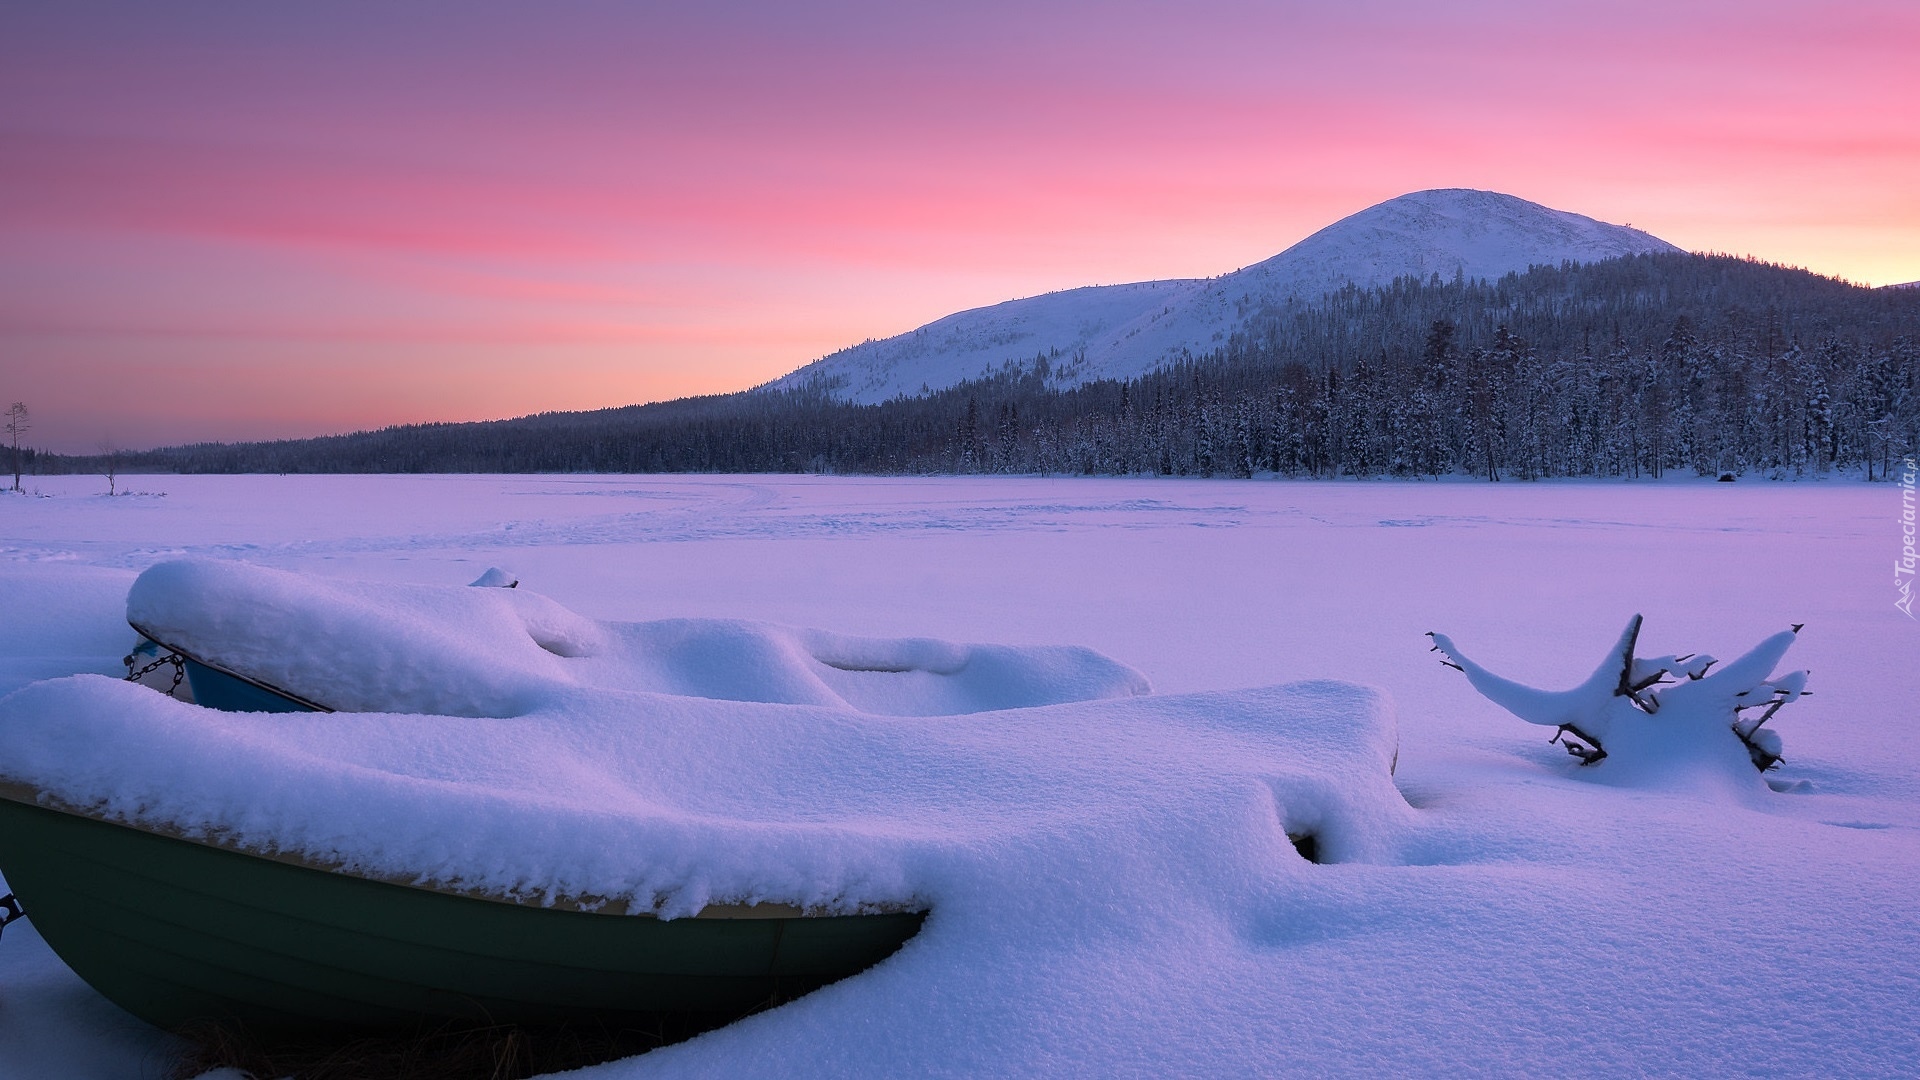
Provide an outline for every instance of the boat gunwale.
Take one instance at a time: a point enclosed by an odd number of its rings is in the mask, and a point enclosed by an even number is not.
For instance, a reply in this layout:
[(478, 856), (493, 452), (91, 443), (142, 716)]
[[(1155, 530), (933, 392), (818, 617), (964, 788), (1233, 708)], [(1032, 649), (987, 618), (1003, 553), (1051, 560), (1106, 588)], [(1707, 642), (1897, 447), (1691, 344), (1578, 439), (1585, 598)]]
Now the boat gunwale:
[(129, 627), (160, 648), (206, 668), (218, 674), (235, 680), (267, 693), (283, 698), (313, 712), (331, 713), (337, 710), (292, 692), (234, 671), (220, 664), (209, 661), (184, 649), (166, 642), (146, 628), (128, 619)]
[[(113, 827), (126, 829), (241, 856), (359, 880), (423, 892), (514, 907), (669, 921), (654, 910), (634, 907), (628, 899), (551, 895), (524, 900), (498, 890), (465, 888), (348, 869), (344, 863), (331, 863), (297, 852), (260, 850), (216, 834), (194, 835), (174, 824), (118, 818), (65, 800), (27, 782), (0, 775), (0, 799)], [(859, 917), (873, 915), (927, 914), (930, 907), (914, 902), (863, 903), (851, 910), (766, 901), (744, 902), (708, 903), (685, 919), (723, 921), (745, 921)]]

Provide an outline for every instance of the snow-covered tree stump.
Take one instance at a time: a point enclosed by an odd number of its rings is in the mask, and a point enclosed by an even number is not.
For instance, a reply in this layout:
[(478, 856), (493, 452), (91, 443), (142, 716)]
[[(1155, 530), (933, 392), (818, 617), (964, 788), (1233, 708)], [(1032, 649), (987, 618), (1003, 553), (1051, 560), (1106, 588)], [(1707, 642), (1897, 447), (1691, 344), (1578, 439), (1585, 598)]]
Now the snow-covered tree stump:
[(1618, 641), (1589, 678), (1579, 686), (1565, 691), (1540, 690), (1496, 675), (1471, 660), (1445, 634), (1429, 633), (1434, 649), (1445, 656), (1443, 663), (1463, 672), (1477, 691), (1524, 721), (1555, 728), (1554, 739), (1587, 766), (1605, 765), (1607, 778), (1624, 783), (1652, 782), (1716, 774), (1741, 787), (1754, 788), (1757, 774), (1773, 769), (1783, 760), (1779, 733), (1765, 726), (1782, 707), (1806, 695), (1806, 670), (1773, 676), (1772, 671), (1796, 640), (1800, 625), (1768, 637), (1743, 656), (1723, 665), (1703, 654), (1641, 658), (1634, 654), (1643, 617), (1635, 614)]

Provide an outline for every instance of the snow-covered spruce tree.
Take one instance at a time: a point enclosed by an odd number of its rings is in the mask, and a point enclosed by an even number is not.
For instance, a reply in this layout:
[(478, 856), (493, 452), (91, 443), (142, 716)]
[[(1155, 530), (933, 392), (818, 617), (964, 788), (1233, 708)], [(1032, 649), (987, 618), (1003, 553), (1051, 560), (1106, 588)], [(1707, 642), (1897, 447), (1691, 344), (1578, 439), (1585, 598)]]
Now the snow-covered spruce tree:
[(1724, 666), (1705, 654), (1644, 658), (1634, 655), (1643, 617), (1635, 614), (1613, 648), (1586, 681), (1569, 691), (1546, 691), (1503, 678), (1472, 662), (1445, 634), (1429, 633), (1434, 649), (1447, 658), (1442, 662), (1463, 672), (1482, 695), (1523, 720), (1556, 729), (1554, 738), (1584, 765), (1596, 767), (1596, 777), (1634, 786), (1759, 790), (1760, 775), (1783, 761), (1779, 733), (1763, 727), (1781, 708), (1806, 694), (1807, 671), (1771, 674), (1796, 639), (1800, 626), (1769, 636), (1744, 655)]

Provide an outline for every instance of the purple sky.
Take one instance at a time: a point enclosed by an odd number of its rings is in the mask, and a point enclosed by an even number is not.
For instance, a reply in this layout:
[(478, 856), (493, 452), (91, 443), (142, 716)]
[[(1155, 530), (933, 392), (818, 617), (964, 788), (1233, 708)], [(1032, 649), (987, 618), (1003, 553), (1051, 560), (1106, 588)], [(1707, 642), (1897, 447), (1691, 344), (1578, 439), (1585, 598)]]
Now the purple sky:
[(1285, 4), (708, 4), (673, 12), (638, 3), (62, 3), (0, 11), (0, 401), (25, 400), (34, 411), (33, 443), (55, 449), (307, 434), (421, 420), (484, 418), (741, 389), (860, 339), (895, 334), (955, 310), (1074, 285), (1221, 273), (1269, 256), (1335, 219), (1391, 196), (1436, 185), (1487, 188), (1648, 230), (1685, 247), (1755, 255), (1873, 284), (1920, 279), (1920, 5), (1901, 3)]

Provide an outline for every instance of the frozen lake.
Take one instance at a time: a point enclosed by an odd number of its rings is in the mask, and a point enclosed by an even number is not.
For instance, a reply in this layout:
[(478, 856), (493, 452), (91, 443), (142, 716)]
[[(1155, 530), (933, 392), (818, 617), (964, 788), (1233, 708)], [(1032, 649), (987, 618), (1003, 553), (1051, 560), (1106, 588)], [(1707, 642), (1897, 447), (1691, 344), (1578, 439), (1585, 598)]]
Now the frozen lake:
[[(680, 1047), (601, 1067), (592, 1075), (1242, 1075), (1441, 1072), (1548, 1074), (1904, 1073), (1920, 1051), (1920, 778), (1909, 733), (1920, 696), (1920, 626), (1893, 607), (1900, 490), (1856, 483), (1283, 483), (1238, 481), (735, 477), (140, 477), (111, 499), (97, 477), (28, 478), (42, 498), (0, 498), (0, 693), (79, 670), (113, 674), (133, 638), (119, 614), (134, 574), (167, 557), (206, 556), (363, 581), (462, 584), (495, 565), (577, 612), (603, 620), (736, 617), (863, 635), (1090, 646), (1145, 674), (1161, 695), (1334, 678), (1382, 688), (1399, 708), (1399, 787), (1413, 811), (1391, 857), (1226, 883), (1153, 862), (1171, 899), (1148, 919), (1101, 908), (1060, 879), (1019, 883), (1036, 897), (1083, 905), (1042, 943), (992, 928), (929, 930), (879, 969)], [(1785, 778), (1811, 785), (1757, 808), (1595, 784), (1534, 729), (1485, 701), (1427, 651), (1426, 630), (1441, 630), (1498, 672), (1551, 688), (1580, 682), (1636, 611), (1647, 616), (1642, 654), (1704, 651), (1729, 658), (1790, 623), (1807, 625), (1785, 666), (1812, 669), (1814, 697), (1780, 714)], [(161, 1075), (169, 1043), (91, 993), (49, 954), (25, 922), (0, 941), (0, 1077)]]

